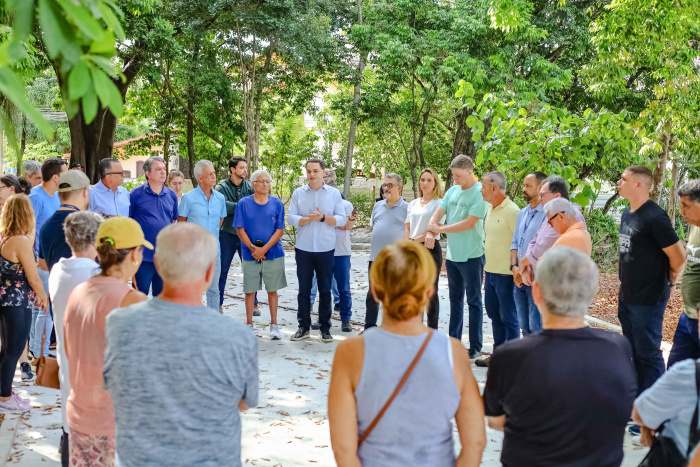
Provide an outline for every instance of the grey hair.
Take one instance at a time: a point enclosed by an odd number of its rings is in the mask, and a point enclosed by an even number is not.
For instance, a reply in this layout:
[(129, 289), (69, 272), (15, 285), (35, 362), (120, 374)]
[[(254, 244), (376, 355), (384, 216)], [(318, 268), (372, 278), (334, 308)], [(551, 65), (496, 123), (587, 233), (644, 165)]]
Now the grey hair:
[(576, 215), (577, 210), (570, 201), (562, 197), (558, 197), (553, 199), (545, 204), (544, 209), (547, 214), (562, 213), (567, 217), (574, 218)]
[(143, 167), (143, 171), (146, 172), (151, 172), (152, 170), (152, 166), (154, 161), (158, 161), (164, 163), (165, 165), (165, 159), (159, 156), (152, 156), (145, 161)]
[(204, 166), (213, 166), (212, 162), (208, 160), (200, 160), (195, 164), (194, 169), (194, 174), (195, 178), (196, 178), (202, 175)]
[(390, 178), (396, 180), (396, 181), (399, 186), (403, 186), (403, 181), (402, 177), (398, 174), (394, 173), (387, 173), (385, 176), (385, 178)]
[(22, 166), (22, 170), (24, 174), (32, 175), (33, 174), (41, 170), (42, 164), (34, 160), (27, 160), (23, 162)]
[(161, 230), (157, 237), (154, 257), (157, 264), (157, 270), (165, 283), (185, 283), (203, 279), (210, 265), (216, 260), (218, 251), (218, 240), (208, 231), (197, 224), (191, 223), (176, 223), (167, 226)]
[(98, 213), (87, 211), (80, 211), (72, 213), (67, 216), (63, 226), (66, 240), (72, 251), (76, 253), (86, 252), (90, 246), (96, 244), (98, 227), (104, 218)]
[(461, 154), (453, 159), (449, 167), (451, 169), (473, 170), (474, 166), (474, 163), (471, 157)]
[(700, 179), (695, 179), (689, 181), (680, 187), (678, 191), (678, 197), (688, 197), (691, 201), (696, 203), (700, 203)]
[(541, 290), (547, 310), (552, 314), (563, 317), (580, 317), (585, 316), (598, 288), (598, 270), (592, 259), (587, 255), (576, 249), (566, 246), (559, 246), (549, 249), (538, 262), (535, 271), (535, 281)]
[(484, 175), (484, 179), (488, 179), (489, 183), (495, 186), (499, 189), (505, 191), (507, 187), (507, 181), (505, 176), (502, 172), (498, 171), (493, 171)]
[(258, 170), (257, 170), (252, 173), (250, 178), (251, 182), (255, 182), (259, 176), (265, 174), (269, 177), (271, 178), (270, 174), (265, 170), (264, 169), (260, 169)]

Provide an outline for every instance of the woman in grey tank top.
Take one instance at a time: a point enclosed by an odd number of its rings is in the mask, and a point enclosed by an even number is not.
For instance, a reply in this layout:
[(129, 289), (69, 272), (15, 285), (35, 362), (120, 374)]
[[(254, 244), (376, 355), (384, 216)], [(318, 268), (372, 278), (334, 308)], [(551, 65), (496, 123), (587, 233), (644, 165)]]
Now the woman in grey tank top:
[[(336, 350), (329, 392), (329, 412), (330, 432), (335, 458), (340, 467), (361, 465), (365, 467), (402, 466), (478, 466), (486, 443), (483, 406), (476, 381), (472, 373), (467, 352), (460, 342), (436, 332), (428, 342), (422, 355), (400, 391), (374, 428), (358, 448), (359, 441), (387, 402), (426, 340), (429, 328), (423, 324), (423, 312), (432, 295), (436, 268), (430, 254), (422, 245), (413, 242), (401, 241), (384, 248), (377, 257), (370, 272), (370, 281), (375, 299), (384, 305), (382, 326), (366, 330), (363, 334), (340, 343)], [(455, 452), (452, 430), (452, 418), (457, 422), (462, 449), (458, 456)]]

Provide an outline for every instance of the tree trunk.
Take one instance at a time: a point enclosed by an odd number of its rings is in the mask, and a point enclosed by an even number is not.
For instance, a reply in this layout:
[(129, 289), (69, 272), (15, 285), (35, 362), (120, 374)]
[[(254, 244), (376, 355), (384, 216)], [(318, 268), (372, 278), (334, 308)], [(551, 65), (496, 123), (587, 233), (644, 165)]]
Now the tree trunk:
[[(663, 149), (659, 156), (655, 167), (653, 171), (653, 181), (650, 194), (650, 198), (658, 204), (662, 195), (665, 176), (665, 171), (668, 160), (669, 150), (670, 150), (671, 136), (667, 130), (662, 136)], [(664, 126), (668, 129), (668, 124)]]
[(16, 173), (18, 177), (21, 175), (21, 168), (24, 154), (26, 149), (27, 129), (27, 121), (26, 114), (22, 114), (22, 131), (20, 145), (20, 150), (17, 156), (17, 165), (16, 167), (17, 171)]
[[(474, 151), (474, 144), (472, 140), (472, 134), (471, 130), (466, 124), (466, 120), (472, 112), (473, 109), (463, 108), (455, 112), (454, 120), (456, 129), (453, 141), (451, 159), (452, 160), (457, 156), (462, 154), (467, 155), (471, 155)], [(451, 171), (448, 169), (445, 182), (445, 190), (449, 189), (453, 183)]]
[(672, 224), (675, 229), (675, 223), (677, 203), (677, 193), (678, 187), (680, 180), (680, 166), (678, 158), (674, 158), (672, 162), (672, 181), (673, 183), (670, 189), (668, 205), (667, 212), (670, 218)]
[[(350, 191), (352, 179), (352, 169), (357, 123), (358, 123), (357, 112), (361, 98), (361, 85), (363, 72), (368, 54), (367, 52), (361, 52), (358, 67), (356, 72), (353, 101), (353, 116), (350, 124), (348, 136), (348, 143), (346, 151), (345, 172), (344, 195), (347, 199), (350, 195)], [(359, 16), (358, 24), (362, 25), (362, 0), (358, 0)]]
[(165, 160), (166, 168), (166, 172), (168, 173), (170, 172), (169, 159), (170, 153), (169, 155), (170, 137), (170, 130), (169, 126), (166, 126), (163, 133), (164, 138), (163, 149), (163, 159)]
[(612, 206), (617, 200), (619, 197), (619, 193), (616, 192), (616, 193), (607, 200), (603, 208), (602, 213), (605, 215), (607, 215)]
[(188, 159), (187, 163), (188, 169), (188, 174), (195, 189), (197, 187), (198, 183), (194, 174), (194, 164), (193, 162), (195, 158), (194, 141), (194, 124), (192, 115), (194, 114), (194, 106), (192, 92), (188, 92), (188, 108), (190, 111), (187, 116), (186, 140)]
[(78, 162), (83, 166), (92, 183), (97, 183), (99, 179), (99, 161), (104, 158), (112, 157), (115, 131), (117, 123), (117, 119), (108, 109), (100, 107), (94, 120), (89, 124), (85, 123), (81, 109), (69, 122), (69, 127), (71, 135), (71, 163)]

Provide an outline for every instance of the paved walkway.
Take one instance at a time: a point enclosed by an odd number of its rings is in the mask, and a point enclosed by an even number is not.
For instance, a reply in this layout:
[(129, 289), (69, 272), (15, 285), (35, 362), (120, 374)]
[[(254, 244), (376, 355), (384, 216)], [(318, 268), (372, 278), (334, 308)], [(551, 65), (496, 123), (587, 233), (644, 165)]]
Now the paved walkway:
[[(259, 407), (243, 413), (242, 460), (245, 465), (268, 466), (334, 465), (327, 419), (327, 393), (334, 350), (337, 343), (348, 336), (339, 330), (339, 321), (334, 320), (335, 343), (325, 345), (319, 341), (317, 331), (312, 331), (312, 338), (297, 344), (288, 340), (296, 329), (296, 272), (292, 253), (287, 253), (287, 277), (289, 285), (280, 295), (279, 323), (284, 339), (280, 341), (271, 341), (268, 332), (269, 317), (266, 306), (262, 306), (262, 317), (256, 317), (255, 333), (260, 337), (259, 344), (260, 388)], [(61, 465), (58, 447), (61, 431), (60, 399), (59, 391), (20, 383), (18, 372), (16, 380), (21, 396), (31, 398), (33, 405), (31, 412), (22, 416), (7, 416), (0, 426), (0, 457), (17, 428), (7, 465), (18, 464), (28, 467)], [(353, 253), (352, 270), (353, 312), (354, 336), (360, 331), (364, 316), (364, 301), (367, 291), (367, 251)], [(230, 274), (225, 305), (225, 314), (232, 319), (245, 321), (240, 265), (235, 263)], [(487, 428), (488, 444), (483, 456), (482, 466), (498, 466), (503, 434)], [(449, 313), (446, 277), (442, 276), (439, 289), (441, 309), (440, 331), (446, 332)], [(628, 434), (625, 440), (625, 466), (637, 466), (646, 450), (632, 446)], [(492, 338), (489, 320), (484, 313), (484, 352), (491, 352)], [(471, 366), (482, 390), (485, 380), (486, 370)], [(268, 301), (263, 293), (260, 298), (264, 304)], [(464, 340), (467, 346), (466, 330)]]

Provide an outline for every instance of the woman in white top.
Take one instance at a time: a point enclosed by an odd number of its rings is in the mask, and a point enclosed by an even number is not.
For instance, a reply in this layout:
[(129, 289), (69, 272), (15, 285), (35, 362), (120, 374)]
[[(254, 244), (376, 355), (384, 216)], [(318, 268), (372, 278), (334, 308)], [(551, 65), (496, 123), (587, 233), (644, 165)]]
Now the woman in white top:
[(438, 234), (437, 238), (433, 233), (427, 231), (431, 216), (439, 206), (442, 196), (440, 182), (437, 172), (432, 168), (426, 168), (421, 171), (419, 182), (419, 198), (414, 200), (409, 203), (404, 234), (404, 240), (411, 240), (423, 244), (431, 253), (437, 269), (434, 287), (435, 292), (430, 299), (427, 316), (427, 325), (434, 329), (438, 329), (439, 311), (438, 284), (443, 261), (442, 253)]

